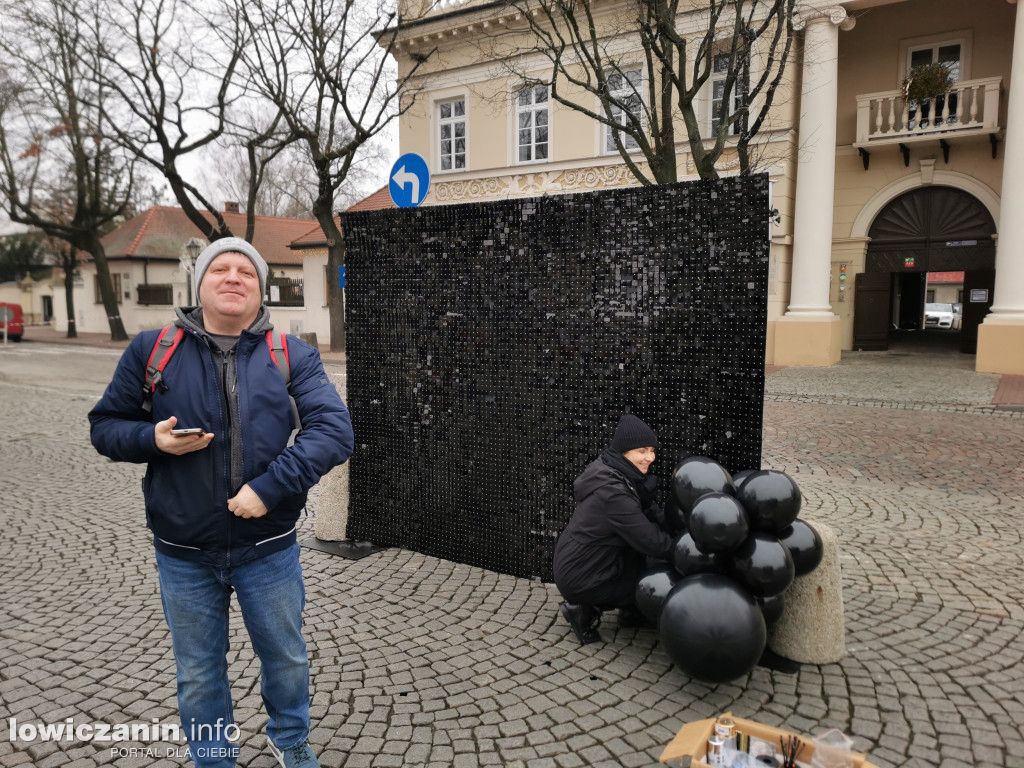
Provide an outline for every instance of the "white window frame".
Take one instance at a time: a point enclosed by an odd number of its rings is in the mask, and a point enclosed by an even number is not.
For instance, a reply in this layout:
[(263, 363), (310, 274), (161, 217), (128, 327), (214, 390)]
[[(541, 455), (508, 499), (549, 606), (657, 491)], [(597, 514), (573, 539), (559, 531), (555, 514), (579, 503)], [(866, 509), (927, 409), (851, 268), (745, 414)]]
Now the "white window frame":
[[(714, 60), (720, 56), (727, 56), (728, 52), (714, 53), (712, 60), (712, 69), (707, 82), (707, 113), (705, 123), (705, 135), (710, 138), (715, 136), (717, 132), (715, 124), (716, 117), (715, 100), (715, 84), (724, 80), (727, 73), (722, 73), (719, 77), (714, 70)], [(756, 52), (752, 49), (747, 61), (747, 87), (749, 91), (750, 83), (753, 79), (753, 62)], [(739, 126), (735, 122), (730, 130), (728, 137), (734, 137), (739, 135)], [(734, 89), (733, 96), (735, 108), (739, 95), (738, 91)], [(750, 101), (747, 106), (750, 107)]]
[[(468, 170), (468, 100), (465, 95), (459, 94), (437, 99), (433, 102), (434, 120), (437, 129), (433, 148), (437, 152), (436, 172), (444, 174), (464, 172)], [(443, 168), (445, 156), (443, 150), (443, 144), (446, 140), (451, 142), (451, 148), (447, 156), (451, 161), (451, 168)], [(463, 152), (459, 153), (455, 151), (456, 140), (460, 138), (464, 141)], [(455, 106), (458, 102), (462, 104), (462, 115), (455, 115)], [(457, 167), (456, 159), (458, 154), (463, 155), (463, 167)], [(451, 107), (449, 117), (442, 117), (443, 109), (447, 105)], [(445, 127), (450, 127), (448, 139), (444, 137)], [(463, 133), (461, 137), (456, 135), (461, 123)]]
[[(639, 79), (635, 84), (635, 94), (633, 88), (622, 87), (613, 92), (619, 99), (625, 96), (634, 96), (639, 99), (639, 112), (637, 116), (642, 122), (644, 118), (643, 107), (644, 75), (642, 66), (638, 64), (635, 68), (622, 66), (619, 71), (609, 75), (609, 78), (621, 76), (627, 78), (632, 73), (637, 73)], [(601, 133), (601, 155), (614, 155), (618, 153), (613, 134), (614, 129), (609, 125), (601, 124), (604, 129)], [(640, 152), (640, 146), (631, 135), (624, 134), (622, 138), (623, 144), (627, 152)], [(598, 103), (598, 110), (603, 112), (603, 106)], [(613, 106), (613, 119), (618, 108)]]
[[(514, 95), (513, 155), (515, 164), (524, 165), (551, 162), (551, 126), (550, 89), (545, 85), (532, 85), (519, 89)], [(545, 128), (546, 139), (542, 143), (537, 140), (538, 128)], [(544, 145), (545, 157), (541, 158), (536, 157), (539, 143)], [(521, 158), (521, 151), (525, 146), (529, 148), (530, 157), (525, 159)], [(524, 131), (528, 131), (530, 141), (528, 145), (523, 145), (522, 140)], [(541, 102), (536, 101), (538, 91), (543, 91), (545, 99)], [(538, 117), (544, 114), (544, 125), (540, 127)], [(526, 104), (522, 103), (524, 94), (529, 94), (529, 100)], [(523, 127), (523, 118), (528, 118), (529, 125)]]
[(912, 52), (928, 48), (937, 49), (949, 45), (960, 45), (961, 56), (959, 81), (971, 79), (971, 60), (973, 37), (972, 30), (965, 30), (957, 30), (921, 37), (905, 39), (900, 42), (900, 52), (897, 76), (897, 83), (902, 83), (909, 71), (909, 64)]
[[(912, 53), (922, 50), (931, 50), (937, 55), (939, 48), (954, 45), (960, 45), (960, 68), (957, 79), (958, 82), (969, 79), (969, 68), (972, 37), (971, 30), (961, 30), (900, 41), (900, 69), (898, 83), (902, 83), (909, 71)], [(908, 114), (912, 122), (920, 119), (924, 125), (924, 120), (935, 121), (935, 114), (939, 111), (941, 102), (937, 101), (934, 106), (929, 107), (928, 111), (922, 111), (917, 104), (911, 102)], [(955, 111), (955, 103), (952, 99), (949, 106), (951, 113)]]

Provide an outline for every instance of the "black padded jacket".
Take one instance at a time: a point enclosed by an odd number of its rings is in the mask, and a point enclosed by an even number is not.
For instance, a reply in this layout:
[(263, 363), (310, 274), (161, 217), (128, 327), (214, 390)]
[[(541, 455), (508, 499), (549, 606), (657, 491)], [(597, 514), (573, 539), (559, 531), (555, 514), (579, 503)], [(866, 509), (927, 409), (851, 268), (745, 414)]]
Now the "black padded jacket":
[(671, 558), (674, 540), (651, 519), (655, 513), (653, 507), (646, 510), (642, 508), (639, 495), (624, 475), (598, 457), (574, 481), (575, 511), (555, 547), (553, 567), (556, 585), (564, 596), (587, 594), (621, 578), (638, 559), (642, 562), (644, 556), (660, 559)]

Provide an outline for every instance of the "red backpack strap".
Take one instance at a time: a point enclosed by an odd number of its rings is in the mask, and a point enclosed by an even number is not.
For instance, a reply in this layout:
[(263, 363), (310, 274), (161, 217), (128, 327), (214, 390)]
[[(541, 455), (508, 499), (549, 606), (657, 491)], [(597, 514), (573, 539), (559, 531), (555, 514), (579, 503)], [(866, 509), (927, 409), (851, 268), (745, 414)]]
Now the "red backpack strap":
[[(287, 335), (275, 330), (270, 330), (265, 334), (271, 358), (278, 368), (284, 380), (285, 385), (290, 389), (290, 362), (287, 344)], [(301, 421), (296, 402), (289, 390), (289, 397), (292, 414), (293, 428), (288, 440), (287, 447), (293, 445), (296, 438), (301, 429)]]
[(164, 392), (169, 388), (163, 381), (163, 372), (168, 362), (184, 336), (184, 329), (178, 327), (172, 335), (170, 331), (175, 326), (169, 325), (162, 329), (152, 350), (147, 364), (145, 382), (143, 389), (143, 410), (150, 411), (152, 406), (151, 399), (157, 388)]
[(286, 385), (290, 385), (290, 362), (287, 344), (287, 336), (279, 331), (275, 330), (268, 330), (266, 336), (271, 357), (281, 373)]

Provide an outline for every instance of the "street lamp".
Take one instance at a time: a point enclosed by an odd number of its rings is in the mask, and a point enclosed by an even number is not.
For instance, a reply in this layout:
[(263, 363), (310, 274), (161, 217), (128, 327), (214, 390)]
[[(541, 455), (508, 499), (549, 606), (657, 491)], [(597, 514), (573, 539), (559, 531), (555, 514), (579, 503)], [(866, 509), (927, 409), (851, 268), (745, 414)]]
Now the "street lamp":
[[(205, 240), (195, 237), (191, 237), (184, 246), (180, 262), (186, 274), (187, 299), (186, 306), (192, 306), (192, 276), (194, 271), (194, 267), (197, 257), (207, 244)], [(198, 295), (196, 299), (198, 302)]]

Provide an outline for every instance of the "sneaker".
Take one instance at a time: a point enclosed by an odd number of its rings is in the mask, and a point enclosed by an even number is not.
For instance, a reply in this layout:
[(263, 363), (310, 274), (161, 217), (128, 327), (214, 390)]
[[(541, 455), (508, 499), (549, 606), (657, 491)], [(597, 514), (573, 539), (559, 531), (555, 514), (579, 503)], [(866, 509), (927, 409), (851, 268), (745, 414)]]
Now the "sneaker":
[(601, 619), (601, 612), (592, 606), (579, 604), (563, 603), (560, 609), (562, 615), (570, 625), (581, 646), (596, 642), (603, 640), (597, 630)]
[(320, 768), (320, 764), (306, 741), (291, 747), (280, 749), (268, 738), (267, 744), (271, 752), (278, 761), (282, 768)]

